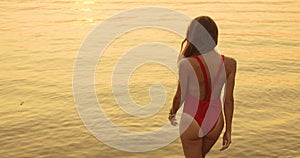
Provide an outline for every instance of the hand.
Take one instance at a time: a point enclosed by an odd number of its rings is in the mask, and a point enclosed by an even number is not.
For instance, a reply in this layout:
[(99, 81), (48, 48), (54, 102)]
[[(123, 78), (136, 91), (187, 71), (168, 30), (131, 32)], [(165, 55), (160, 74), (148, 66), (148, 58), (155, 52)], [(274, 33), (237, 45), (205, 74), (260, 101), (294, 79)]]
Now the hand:
[(171, 125), (176, 126), (178, 124), (176, 118), (175, 119), (176, 114), (169, 114), (169, 117), (168, 118), (171, 124)]
[(222, 151), (228, 148), (231, 143), (231, 132), (228, 132), (226, 131), (223, 136), (223, 139), (222, 148), (219, 150)]

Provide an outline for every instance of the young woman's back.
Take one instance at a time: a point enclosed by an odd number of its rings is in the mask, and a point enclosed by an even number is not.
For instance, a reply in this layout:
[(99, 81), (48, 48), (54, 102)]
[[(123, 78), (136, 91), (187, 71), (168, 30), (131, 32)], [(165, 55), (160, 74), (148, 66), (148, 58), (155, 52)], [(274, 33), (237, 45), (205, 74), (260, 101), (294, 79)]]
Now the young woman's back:
[[(199, 155), (205, 156), (215, 143), (219, 137), (222, 131), (224, 124), (222, 109), (222, 105), (219, 103), (219, 110), (215, 110), (210, 113), (205, 115), (211, 115), (205, 117), (211, 119), (208, 121), (212, 122), (208, 129), (204, 129), (194, 116), (197, 113), (189, 113), (188, 111), (183, 113), (180, 124), (181, 139), (186, 157), (192, 157), (196, 155), (199, 157)], [(222, 88), (227, 84), (226, 88), (230, 88), (229, 89), (228, 93), (233, 85), (228, 85), (228, 83), (232, 82), (233, 78), (228, 78), (231, 74), (236, 72), (232, 71), (235, 70), (235, 60), (228, 57), (224, 57), (224, 63), (219, 54), (215, 52), (210, 52), (203, 57), (200, 54), (199, 58), (204, 64), (205, 70), (207, 73), (208, 87), (211, 91), (210, 104), (214, 104), (213, 101), (217, 101), (221, 99), (220, 97)], [(180, 62), (186, 62), (185, 64), (181, 63), (179, 68), (186, 72), (179, 75), (187, 75), (188, 82), (186, 90), (182, 85), (181, 92), (187, 91), (185, 95), (190, 95), (194, 98), (200, 100), (204, 100), (208, 97), (209, 93), (206, 89), (207, 84), (205, 81), (205, 77), (203, 74), (203, 70), (195, 57), (189, 57)], [(184, 110), (189, 106), (194, 106), (195, 108), (196, 104), (186, 105), (190, 103), (186, 99), (185, 101)], [(205, 57), (207, 62), (203, 62)], [(208, 67), (211, 67), (210, 71), (208, 71)], [(227, 81), (227, 79), (232, 80), (227, 82)], [(182, 97), (189, 98), (182, 95)], [(200, 104), (197, 106), (204, 106)], [(219, 55), (220, 59), (217, 59)]]
[(180, 60), (178, 64), (179, 70), (179, 81), (176, 93), (173, 100), (173, 105), (170, 111), (169, 120), (173, 122), (177, 111), (184, 101), (183, 112), (180, 123), (180, 127), (181, 139), (185, 156), (189, 158), (204, 157), (214, 145), (222, 131), (224, 125), (223, 112), (223, 107), (220, 96), (223, 86), (224, 88), (224, 111), (226, 126), (226, 130), (223, 137), (223, 146), (221, 150), (227, 149), (231, 141), (231, 129), (234, 101), (233, 96), (233, 92), (235, 80), (236, 66), (236, 61), (231, 58), (222, 56), (217, 52), (214, 49), (217, 44), (218, 32), (217, 26), (212, 19), (206, 16), (195, 18), (192, 22), (188, 29), (187, 38), (182, 42), (187, 44), (182, 52), (184, 58)]

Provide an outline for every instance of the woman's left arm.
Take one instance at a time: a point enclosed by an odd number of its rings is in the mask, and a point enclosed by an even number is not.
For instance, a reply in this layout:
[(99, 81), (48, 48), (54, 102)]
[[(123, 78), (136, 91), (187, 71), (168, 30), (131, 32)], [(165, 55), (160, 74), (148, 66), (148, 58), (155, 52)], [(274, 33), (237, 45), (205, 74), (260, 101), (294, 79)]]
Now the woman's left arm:
[(176, 114), (182, 103), (181, 98), (181, 90), (180, 81), (178, 81), (177, 89), (174, 98), (173, 96), (172, 108), (170, 110), (170, 114)]
[(189, 59), (182, 59), (178, 65), (179, 73), (179, 79), (176, 92), (174, 97), (173, 100), (172, 107), (170, 110), (169, 116), (169, 120), (171, 121), (176, 118), (175, 117), (178, 110), (181, 106), (185, 99), (187, 93), (189, 76), (189, 72), (191, 68), (191, 66), (188, 60)]

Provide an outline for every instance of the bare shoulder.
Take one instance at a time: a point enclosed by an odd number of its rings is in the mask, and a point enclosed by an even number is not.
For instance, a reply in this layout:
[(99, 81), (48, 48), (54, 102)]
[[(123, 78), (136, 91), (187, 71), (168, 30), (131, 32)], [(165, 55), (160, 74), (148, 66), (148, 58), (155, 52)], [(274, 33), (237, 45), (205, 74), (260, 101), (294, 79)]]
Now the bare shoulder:
[(236, 71), (237, 63), (236, 59), (235, 59), (231, 57), (225, 56), (224, 61), (225, 67), (228, 72), (230, 72), (234, 71), (235, 72)]
[(181, 66), (193, 65), (194, 61), (192, 57), (183, 57), (185, 58), (181, 58), (178, 62), (178, 66), (180, 67)]
[(189, 58), (183, 58), (179, 60), (177, 64), (179, 69), (179, 70), (183, 70), (187, 71), (187, 70), (191, 69), (192, 66), (190, 61)]
[(231, 66), (236, 66), (237, 62), (236, 59), (235, 59), (231, 57), (225, 56), (224, 60), (225, 64), (227, 64)]
[(197, 67), (198, 63), (196, 59), (193, 57), (186, 57), (187, 61), (188, 60), (191, 65), (191, 66), (196, 67)]
[(184, 66), (190, 61), (186, 58), (181, 58), (181, 59), (177, 61), (178, 67)]

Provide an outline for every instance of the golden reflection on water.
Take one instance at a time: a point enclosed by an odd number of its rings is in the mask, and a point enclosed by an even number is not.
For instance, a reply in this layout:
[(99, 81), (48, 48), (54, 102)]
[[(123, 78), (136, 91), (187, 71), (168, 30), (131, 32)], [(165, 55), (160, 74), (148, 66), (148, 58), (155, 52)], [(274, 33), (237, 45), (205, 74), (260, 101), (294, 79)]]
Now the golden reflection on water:
[(76, 0), (75, 3), (75, 4), (79, 4), (88, 5), (96, 3), (94, 2), (96, 1), (86, 0)]
[[(66, 1), (62, 0), (52, 1), (28, 1), (13, 0), (0, 2), (1, 13), (0, 37), (0, 99), (1, 105), (0, 114), (0, 157), (63, 157), (131, 157), (145, 158), (150, 157), (168, 157), (177, 158), (183, 155), (179, 139), (162, 149), (145, 153), (129, 153), (110, 148), (93, 137), (82, 123), (74, 105), (72, 90), (72, 75), (74, 60), (81, 43), (92, 28), (118, 12), (142, 6), (153, 5), (153, 1), (123, 1), (115, 0), (91, 1), (85, 0)], [(299, 71), (300, 63), (299, 42), (300, 32), (299, 13), (299, 1), (272, 0), (264, 1), (243, 0), (239, 1), (202, 1), (190, 0), (184, 1), (176, 0), (171, 2), (161, 1), (156, 1), (155, 5), (178, 10), (192, 17), (200, 15), (209, 15), (215, 19), (220, 29), (219, 49), (223, 54), (236, 58), (238, 62), (238, 70), (235, 94), (236, 107), (233, 123), (233, 143), (229, 150), (221, 153), (217, 150), (221, 142), (217, 142), (216, 147), (211, 150), (210, 157), (299, 157), (299, 119), (299, 86), (300, 75)], [(149, 87), (153, 82), (158, 82), (164, 85), (167, 92), (166, 104), (157, 115), (146, 118), (141, 118), (128, 115), (117, 106), (111, 94), (111, 73), (120, 56), (135, 46), (144, 42), (162, 42), (179, 51), (182, 38), (175, 34), (167, 31), (155, 29), (141, 29), (128, 32), (110, 44), (99, 61), (95, 75), (95, 86), (98, 98), (106, 113), (112, 121), (123, 128), (133, 131), (149, 131), (157, 128), (168, 122), (166, 118), (177, 83), (176, 77), (170, 70), (163, 66), (155, 63), (148, 63), (136, 69), (129, 81), (131, 95), (134, 100), (143, 106), (149, 102)]]
[[(137, 104), (143, 105), (148, 104), (150, 100), (149, 91), (150, 86), (156, 83), (162, 84), (166, 88), (167, 97), (165, 103), (160, 111), (156, 115), (149, 117), (138, 117), (130, 115), (121, 110), (116, 103), (113, 96), (107, 94), (112, 92), (111, 81), (112, 80), (111, 76), (116, 64), (120, 57), (134, 47), (142, 43), (155, 42), (159, 42), (175, 47), (177, 51), (178, 46), (176, 42), (181, 40), (180, 36), (168, 31), (152, 28), (148, 28), (144, 29), (138, 29), (127, 32), (112, 42), (106, 50), (100, 59), (97, 67), (96, 78), (96, 85), (97, 95), (101, 106), (112, 121), (116, 124), (126, 129), (134, 131), (139, 131), (141, 132), (154, 130), (167, 123), (166, 115), (168, 111), (174, 92), (174, 87), (177, 83), (176, 75), (163, 65), (156, 63), (146, 63), (135, 69), (130, 77), (129, 84), (130, 95)], [(128, 122), (134, 123), (129, 126)], [(125, 118), (127, 119), (120, 119), (120, 117)], [(177, 58), (173, 60), (176, 62)]]

